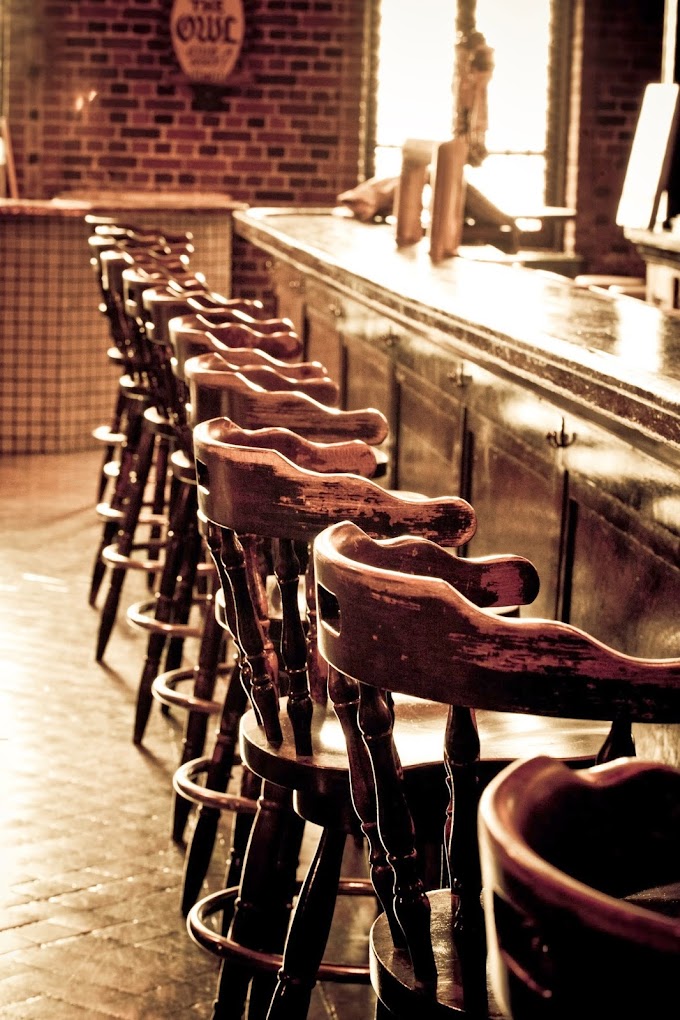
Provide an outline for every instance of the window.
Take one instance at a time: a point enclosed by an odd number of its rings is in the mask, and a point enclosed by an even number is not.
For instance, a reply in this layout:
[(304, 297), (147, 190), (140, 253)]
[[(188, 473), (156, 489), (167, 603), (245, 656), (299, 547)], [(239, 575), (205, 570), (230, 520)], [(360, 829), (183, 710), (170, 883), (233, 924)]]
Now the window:
[[(548, 204), (560, 204), (563, 200), (550, 177), (551, 117), (554, 129), (555, 111), (549, 108), (558, 74), (565, 70), (555, 66), (554, 53), (568, 51), (552, 46), (555, 0), (476, 0), (476, 25), (494, 51), (494, 70), (488, 88), (488, 128), (486, 136), (487, 156), (479, 168), (466, 167), (466, 178), (503, 211), (512, 215), (532, 212)], [(429, 138), (441, 141), (451, 136), (453, 113), (452, 79), (455, 48), (456, 0), (419, 0), (418, 4), (395, 0), (380, 0), (379, 42), (377, 80), (375, 172), (377, 176), (398, 176), (401, 164), (401, 146), (406, 138)]]

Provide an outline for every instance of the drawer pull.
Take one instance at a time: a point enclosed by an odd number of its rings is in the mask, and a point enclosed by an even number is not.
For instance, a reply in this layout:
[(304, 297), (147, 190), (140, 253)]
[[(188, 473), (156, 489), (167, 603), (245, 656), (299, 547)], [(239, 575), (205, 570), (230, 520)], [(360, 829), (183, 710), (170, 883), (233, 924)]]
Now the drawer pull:
[(559, 432), (555, 430), (547, 433), (546, 438), (550, 446), (556, 449), (566, 448), (572, 445), (576, 439), (576, 432), (567, 433), (565, 427), (565, 419), (562, 417), (561, 428)]
[(455, 372), (447, 372), (447, 379), (452, 382), (458, 387), (460, 388), (468, 386), (472, 380), (472, 376), (466, 373), (463, 365), (459, 365)]
[(378, 342), (385, 346), (389, 348), (393, 347), (398, 344), (400, 337), (392, 332), (382, 335), (378, 338)]

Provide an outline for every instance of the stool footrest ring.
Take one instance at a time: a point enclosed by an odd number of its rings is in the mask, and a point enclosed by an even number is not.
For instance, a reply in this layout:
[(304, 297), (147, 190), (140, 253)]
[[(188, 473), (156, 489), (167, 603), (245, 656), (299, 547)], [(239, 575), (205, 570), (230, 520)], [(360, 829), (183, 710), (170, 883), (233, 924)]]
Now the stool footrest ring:
[[(137, 559), (132, 555), (128, 556), (119, 553), (115, 543), (104, 548), (101, 554), (102, 561), (115, 568), (123, 568), (143, 571), (149, 573), (158, 573), (163, 567), (162, 561), (157, 559)], [(132, 545), (133, 552), (142, 549), (156, 549), (161, 550), (165, 548), (167, 543), (153, 540), (146, 543)]]
[(209, 789), (196, 781), (196, 777), (202, 773), (207, 771), (211, 764), (211, 757), (202, 757), (185, 763), (178, 768), (173, 775), (172, 784), (176, 793), (195, 804), (204, 805), (220, 810), (254, 814), (257, 809), (257, 801), (235, 794)]
[[(268, 953), (248, 948), (222, 934), (215, 931), (207, 924), (205, 919), (220, 911), (238, 896), (238, 887), (231, 887), (211, 894), (198, 901), (191, 909), (187, 917), (187, 928), (190, 936), (195, 943), (218, 957), (238, 960), (256, 970), (277, 974), (283, 965), (283, 955), (274, 953)], [(332, 981), (340, 983), (369, 984), (370, 980), (368, 965), (353, 965), (322, 961), (317, 973), (317, 980), (322, 981)], [(340, 895), (344, 892), (342, 881), (339, 888)], [(373, 894), (372, 885), (369, 892)]]
[(92, 436), (96, 441), (112, 445), (122, 445), (126, 439), (125, 433), (112, 431), (109, 425), (101, 425), (92, 430)]
[[(193, 681), (196, 674), (195, 668), (188, 668), (171, 670), (158, 675), (152, 683), (151, 691), (154, 698), (169, 707), (176, 707), (195, 712), (208, 715), (221, 713), (223, 707), (222, 703), (217, 701), (199, 698), (191, 693), (182, 693), (175, 690), (176, 686), (183, 682)], [(232, 666), (225, 664), (218, 668), (218, 675), (224, 675), (232, 670)]]
[(197, 625), (184, 624), (158, 621), (153, 615), (157, 602), (156, 598), (151, 599), (139, 601), (129, 606), (126, 612), (127, 619), (130, 624), (140, 629), (150, 632), (159, 633), (178, 638), (199, 638), (203, 629)]

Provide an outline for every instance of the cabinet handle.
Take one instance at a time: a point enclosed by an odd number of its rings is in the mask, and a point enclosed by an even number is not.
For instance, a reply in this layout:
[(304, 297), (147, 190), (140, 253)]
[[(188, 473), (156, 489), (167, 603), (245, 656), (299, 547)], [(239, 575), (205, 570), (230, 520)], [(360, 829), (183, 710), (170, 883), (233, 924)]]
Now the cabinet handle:
[(576, 432), (567, 433), (565, 427), (566, 423), (564, 418), (562, 418), (560, 431), (558, 432), (555, 430), (546, 434), (546, 438), (550, 446), (556, 449), (566, 448), (572, 445), (576, 439)]
[(335, 303), (330, 302), (328, 306), (329, 313), (336, 318), (341, 318), (343, 314), (343, 310), (341, 306)]
[(388, 333), (378, 337), (378, 342), (385, 346), (390, 348), (393, 347), (399, 343), (399, 336), (393, 333)]
[(472, 377), (464, 371), (464, 365), (459, 365), (456, 370), (457, 371), (448, 372), (446, 378), (460, 388), (467, 386), (471, 383)]
[(290, 290), (300, 290), (302, 286), (302, 281), (300, 280), (293, 279), (288, 281), (288, 285)]
[(271, 271), (274, 267), (274, 262), (271, 258), (267, 258), (264, 264), (265, 268), (267, 271)]

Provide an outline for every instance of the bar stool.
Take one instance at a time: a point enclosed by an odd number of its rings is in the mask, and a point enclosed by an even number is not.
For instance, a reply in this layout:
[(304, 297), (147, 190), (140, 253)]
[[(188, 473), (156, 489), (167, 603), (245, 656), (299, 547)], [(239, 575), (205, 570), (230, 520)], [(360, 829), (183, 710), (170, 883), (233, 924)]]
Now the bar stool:
[[(322, 963), (338, 890), (347, 891), (340, 874), (346, 838), (358, 831), (348, 786), (348, 767), (335, 717), (326, 710), (325, 679), (316, 655), (313, 600), (305, 634), (298, 607), (299, 581), (308, 544), (329, 519), (350, 515), (383, 535), (414, 529), (456, 547), (469, 539), (474, 531), (474, 515), (468, 503), (454, 496), (435, 500), (389, 493), (374, 481), (353, 472), (352, 457), (361, 456), (361, 465), (370, 449), (361, 443), (328, 445), (311, 442), (286, 429), (243, 430), (224, 417), (196, 425), (194, 432), (200, 511), (208, 523), (209, 541), (221, 576), (226, 605), (232, 598), (237, 642), (246, 668), (243, 673), (253, 707), (241, 720), (240, 745), (243, 764), (264, 780), (239, 887), (205, 897), (189, 911), (188, 927), (195, 940), (224, 959), (214, 1016), (218, 1016), (244, 992), (252, 976), (258, 1001), (267, 1001), (276, 983), (268, 1017), (305, 1017), (317, 974), (329, 980), (368, 980), (367, 967)], [(247, 535), (271, 536), (275, 543), (275, 565), (283, 611), (281, 655), (288, 681), (286, 711), (279, 712), (279, 689), (260, 620), (267, 618), (266, 598), (249, 559)], [(431, 767), (433, 733), (442, 736), (445, 717), (439, 708), (421, 714), (428, 731), (423, 743), (409, 744), (415, 730), (406, 726), (402, 753), (419, 802), (445, 800), (444, 773), (439, 760)], [(289, 854), (293, 803), (298, 819), (320, 824), (323, 832), (288, 926), (294, 871)], [(205, 918), (229, 905), (237, 895), (229, 930), (224, 936), (208, 928)]]
[[(217, 353), (222, 355), (226, 361), (234, 364), (234, 350), (242, 350), (244, 358), (250, 351), (249, 361), (241, 360), (239, 364), (254, 364), (267, 365), (284, 374), (294, 365), (296, 377), (300, 379), (321, 378), (328, 378), (328, 370), (319, 362), (301, 362), (296, 355), (284, 359), (276, 357), (261, 347), (234, 348), (220, 339), (220, 325), (204, 323), (202, 316), (190, 314), (173, 317), (168, 323), (168, 335), (172, 353), (173, 372), (185, 382), (184, 364), (192, 357), (206, 353)], [(262, 327), (268, 320), (259, 323), (259, 331), (263, 332)]]
[[(111, 534), (114, 524), (104, 531), (97, 559), (97, 585), (93, 584), (92, 602), (102, 578), (102, 568), (108, 565), (112, 568), (108, 591), (103, 607), (96, 651), (97, 662), (102, 660), (115, 620), (127, 569), (141, 570), (154, 577), (162, 568), (160, 552), (166, 541), (163, 534), (167, 521), (167, 479), (172, 449), (178, 445), (189, 448), (184, 417), (184, 396), (172, 371), (171, 352), (161, 328), (152, 316), (163, 300), (157, 290), (144, 307), (144, 296), (149, 289), (146, 270), (129, 266), (122, 274), (124, 293), (124, 318), (129, 323), (134, 346), (138, 349), (151, 404), (145, 409), (141, 421), (134, 465), (134, 484), (130, 484), (131, 474), (124, 478), (120, 490), (125, 512), (121, 514), (115, 537)], [(139, 517), (155, 456), (156, 457), (153, 508), (150, 538), (139, 542), (136, 537)], [(275, 346), (270, 334), (261, 334), (249, 330), (249, 343), (267, 342)], [(173, 646), (174, 658), (181, 657), (182, 642), (187, 633), (182, 632)], [(181, 484), (187, 481), (186, 468), (181, 466), (174, 476)], [(234, 299), (234, 310), (241, 313), (250, 303)], [(286, 337), (290, 348), (299, 349), (299, 340)], [(194, 556), (190, 553), (185, 563), (190, 571), (194, 565)], [(151, 321), (144, 320), (139, 313), (151, 310)], [(144, 557), (137, 555), (140, 549), (147, 551)], [(229, 315), (228, 303), (221, 314)], [(248, 329), (242, 322), (238, 328)], [(178, 623), (184, 628), (185, 620)], [(188, 579), (184, 589), (190, 587)]]
[[(102, 286), (106, 301), (113, 339), (120, 354), (124, 371), (119, 382), (118, 399), (114, 418), (122, 436), (118, 461), (114, 464), (109, 462), (103, 465), (102, 475), (114, 479), (113, 490), (108, 499), (97, 504), (97, 513), (104, 523), (101, 539), (93, 567), (89, 601), (94, 606), (105, 571), (102, 553), (113, 541), (123, 516), (123, 511), (134, 473), (143, 429), (144, 415), (154, 404), (143, 339), (124, 310), (123, 272), (132, 264), (128, 252), (109, 249), (100, 253)], [(162, 508), (157, 497), (148, 517), (142, 518), (142, 523), (157, 527), (162, 523)]]
[[(680, 770), (669, 765), (626, 758), (580, 772), (572, 772), (561, 763), (543, 755), (508, 766), (483, 792), (479, 812), (479, 835), (491, 982), (504, 1014), (512, 1020), (562, 1020), (577, 1016), (590, 1020), (607, 1016), (629, 1020), (667, 1015), (676, 995), (680, 940)], [(677, 668), (670, 682), (677, 691)]]
[[(255, 419), (256, 411), (242, 402), (244, 387), (256, 408), (258, 401), (265, 401), (269, 421), (293, 421), (303, 434), (322, 440), (356, 437), (372, 443), (380, 443), (386, 435), (387, 424), (383, 415), (373, 409), (345, 412), (337, 410), (338, 386), (319, 372), (324, 369), (317, 363), (288, 364), (285, 377), (273, 369), (279, 362), (257, 349), (233, 349), (224, 356), (215, 353), (184, 361), (180, 355), (190, 395), (191, 421), (195, 423), (227, 409), (246, 425)], [(167, 663), (160, 673), (159, 640), (149, 642), (149, 650), (139, 687), (135, 728), (135, 743), (142, 740), (153, 697), (163, 706), (187, 709), (181, 764), (201, 755), (206, 735), (207, 717), (222, 707), (213, 700), (214, 686), (221, 672), (231, 672), (221, 658), (224, 630), (217, 626), (210, 610), (206, 617), (196, 667), (187, 669)], [(198, 823), (199, 839), (194, 840), (187, 858), (183, 902), (193, 903), (202, 883), (210, 858), (220, 812), (203, 805)], [(193, 786), (191, 796), (179, 795), (174, 797), (172, 832), (174, 841), (182, 841), (192, 801), (196, 803), (196, 790)], [(233, 755), (229, 755), (218, 772), (225, 788), (229, 779)], [(222, 733), (221, 744), (235, 745), (235, 740)], [(187, 680), (191, 685), (189, 694), (177, 691)], [(371, 470), (375, 469), (376, 454), (371, 454)], [(270, 345), (273, 350), (276, 334), (270, 334)], [(382, 468), (383, 458), (378, 456)]]
[[(186, 538), (196, 527), (195, 497), (186, 487), (196, 488), (188, 411), (186, 404), (187, 394), (183, 373), (177, 371), (177, 363), (167, 336), (168, 294), (155, 288), (136, 297), (137, 305), (143, 303), (144, 311), (149, 317), (146, 328), (150, 344), (162, 352), (165, 370), (171, 376), (172, 410), (173, 420), (181, 450), (172, 460), (175, 477), (184, 487), (182, 508), (176, 517), (171, 530), (176, 555), (186, 543)], [(152, 631), (147, 658), (140, 685), (134, 735), (135, 744), (141, 742), (151, 704), (150, 685), (159, 668), (159, 661), (165, 638), (174, 626), (172, 608), (177, 577), (171, 562), (162, 577), (159, 592), (153, 600), (135, 604), (128, 609), (128, 619), (132, 624)], [(289, 358), (300, 357), (301, 343), (296, 335), (282, 331), (283, 321), (265, 320), (265, 332), (260, 332), (258, 320), (250, 319), (247, 326), (245, 311), (252, 303), (234, 300), (233, 305), (220, 310), (222, 320), (233, 312), (240, 319), (229, 336), (238, 343), (246, 343), (256, 351), (258, 343), (276, 353)], [(170, 644), (169, 659), (166, 663), (166, 670), (172, 671), (179, 668), (181, 644), (175, 641)], [(337, 389), (326, 380), (322, 389), (316, 389), (324, 395), (335, 399)], [(134, 299), (128, 295), (128, 307), (132, 312)], [(244, 363), (258, 359), (251, 356), (241, 358)], [(201, 544), (197, 538), (198, 545), (192, 547), (191, 558)], [(226, 343), (220, 343), (220, 349), (230, 351)], [(171, 304), (174, 310), (178, 303), (172, 297)], [(291, 385), (281, 378), (280, 385)]]
[[(150, 694), (166, 708), (179, 708), (188, 712), (184, 733), (182, 761), (194, 758), (202, 752), (207, 730), (207, 717), (220, 711), (221, 704), (212, 700), (215, 683), (219, 674), (231, 671), (222, 656), (224, 631), (217, 625), (214, 614), (208, 607), (197, 663), (191, 668), (169, 667), (154, 678), (149, 693), (148, 682), (156, 667), (153, 654), (148, 656), (139, 689), (134, 741), (138, 743), (142, 741), (151, 704)], [(314, 396), (318, 401), (330, 405), (337, 404), (338, 388), (328, 377), (321, 363), (285, 362), (256, 347), (230, 348), (193, 326), (188, 331), (179, 325), (184, 316), (170, 320), (170, 331), (173, 343), (173, 370), (182, 383), (188, 385), (184, 372), (185, 362), (198, 350), (213, 350), (217, 345), (222, 354), (211, 362), (211, 380), (216, 371), (233, 373), (239, 371), (254, 384), (258, 384), (257, 368), (265, 369), (265, 375), (259, 375), (260, 388), (273, 390), (292, 389)], [(186, 798), (175, 798), (173, 809), (173, 840), (182, 841), (190, 804)], [(128, 608), (128, 619), (135, 624), (141, 622), (140, 614), (148, 614), (148, 604)], [(276, 351), (283, 342), (286, 355), (291, 352), (282, 333), (271, 336), (267, 346)], [(192, 425), (197, 421), (188, 404), (188, 416)], [(186, 693), (183, 689), (185, 682), (190, 682), (190, 692)], [(210, 418), (215, 406), (221, 407), (220, 400), (217, 405), (210, 405)], [(156, 606), (156, 617), (163, 615)], [(190, 461), (193, 480), (193, 456)], [(309, 427), (315, 419), (312, 414)]]
[[(176, 694), (177, 684), (190, 679), (196, 686), (196, 671), (181, 668), (178, 654), (171, 654), (172, 642), (166, 658), (165, 669), (161, 674), (160, 664), (167, 638), (172, 637), (179, 618), (179, 630), (175, 637), (188, 637), (184, 622), (188, 612), (186, 600), (191, 587), (191, 565), (199, 560), (203, 548), (197, 524), (196, 479), (193, 458), (185, 449), (171, 458), (178, 481), (183, 483), (182, 498), (176, 500), (177, 511), (171, 524), (165, 564), (157, 593), (153, 599), (135, 603), (127, 609), (129, 623), (150, 631), (146, 657), (139, 685), (133, 739), (137, 745), (142, 742), (153, 699), (151, 687), (155, 684), (156, 699), (169, 706), (180, 707), (185, 705), (193, 711), (214, 713), (216, 704), (201, 705), (196, 703), (194, 691), (186, 702)], [(258, 392), (313, 394), (322, 399), (337, 402), (338, 386), (327, 378), (296, 379), (279, 373), (269, 365), (258, 365), (255, 354), (246, 349), (236, 348), (233, 353), (236, 358), (247, 363), (240, 366), (227, 362), (219, 355), (208, 356), (212, 374), (219, 372), (222, 394), (229, 391), (230, 384), (237, 386), (241, 383), (255, 387)], [(177, 582), (183, 576), (185, 580), (183, 589), (177, 597)], [(180, 558), (184, 555), (189, 561), (182, 570)], [(194, 375), (195, 385), (201, 386), (198, 377)], [(205, 690), (206, 679), (199, 685)], [(290, 370), (293, 374), (296, 366), (290, 365)], [(216, 676), (213, 672), (211, 686)], [(177, 603), (183, 610), (177, 611)]]
[[(341, 678), (342, 707), (346, 704), (346, 684), (354, 692), (359, 718), (359, 734), (351, 733), (350, 755), (370, 755), (380, 840), (394, 876), (394, 895), (383, 899), (384, 912), (373, 925), (370, 945), (372, 982), (386, 1015), (438, 1017), (468, 1012), (478, 1017), (503, 1015), (487, 986), (485, 938), (477, 834), (478, 793), (510, 761), (543, 753), (578, 768), (633, 754), (632, 721), (677, 721), (680, 717), (680, 660), (660, 661), (636, 659), (616, 652), (574, 627), (554, 621), (505, 618), (475, 606), (451, 569), (450, 558), (433, 544), (412, 539), (395, 546), (374, 541), (349, 521), (334, 525), (317, 538), (314, 551), (317, 585), (319, 650)], [(384, 697), (384, 690), (440, 701), (451, 709), (445, 752), (454, 811), (448, 826), (449, 889), (426, 893), (419, 871), (392, 742), (392, 719)], [(354, 797), (367, 831), (375, 831), (376, 810), (369, 798)], [(365, 782), (365, 768), (356, 779)]]
[[(127, 343), (122, 334), (126, 327), (120, 320), (120, 313), (116, 306), (117, 293), (108, 284), (108, 272), (101, 258), (104, 252), (117, 253), (121, 261), (134, 259), (135, 264), (162, 266), (166, 274), (170, 268), (185, 267), (193, 250), (191, 235), (153, 231), (135, 226), (118, 224), (114, 221), (95, 217), (91, 219), (85, 219), (95, 229), (88, 239), (91, 265), (96, 277), (101, 298), (100, 310), (107, 318), (113, 344), (107, 351), (108, 360), (117, 367), (122, 375), (129, 375), (131, 367), (126, 356)], [(97, 427), (93, 433), (94, 438), (105, 445), (103, 461), (97, 484), (97, 503), (102, 501), (108, 481), (115, 476), (119, 468), (116, 452), (125, 442), (126, 418), (129, 396), (129, 382), (127, 378), (118, 388), (112, 414), (108, 424)]]
[[(214, 354), (193, 358), (183, 365), (189, 388), (192, 421), (196, 423), (225, 414), (231, 419), (246, 428), (258, 428), (275, 423), (283, 425), (312, 440), (326, 443), (357, 438), (371, 447), (370, 472), (377, 478), (384, 474), (386, 458), (381, 449), (387, 434), (387, 421), (379, 411), (370, 408), (345, 411), (323, 405), (304, 392), (268, 391), (254, 384), (242, 374), (227, 374)], [(185, 913), (196, 900), (208, 868), (220, 809), (203, 802), (194, 782), (196, 768), (199, 775), (209, 764), (205, 759), (188, 766), (188, 773), (176, 775), (175, 788), (177, 792), (173, 810), (173, 838), (182, 839), (190, 800), (201, 805), (186, 861), (181, 908)], [(205, 737), (200, 714), (214, 711), (212, 695), (217, 674), (216, 654), (213, 635), (212, 654), (208, 642), (202, 640), (200, 660), (210, 665), (194, 682), (194, 695), (204, 699), (201, 708), (189, 704), (183, 762), (191, 761), (198, 754)], [(176, 681), (184, 679), (182, 674), (162, 673), (152, 683), (152, 693), (162, 704), (171, 705)], [(213, 789), (226, 788), (230, 773), (228, 765), (211, 767), (208, 782)], [(236, 744), (236, 732), (231, 732), (217, 738), (223, 743)], [(317, 373), (319, 366), (299, 366)], [(239, 719), (231, 717), (236, 726)]]
[[(191, 245), (185, 242), (175, 248), (165, 247), (160, 248), (148, 247), (159, 243), (158, 235), (144, 234), (145, 241), (137, 240), (132, 244), (128, 235), (130, 231), (124, 231), (122, 237), (93, 234), (88, 240), (91, 253), (90, 261), (96, 276), (102, 300), (99, 307), (108, 320), (113, 345), (107, 352), (110, 360), (117, 364), (125, 377), (123, 385), (119, 387), (110, 424), (95, 429), (95, 438), (106, 444), (104, 461), (98, 485), (98, 502), (102, 499), (108, 478), (114, 475), (112, 461), (115, 448), (121, 446), (125, 440), (125, 412), (128, 406), (130, 378), (140, 385), (145, 381), (137, 375), (143, 369), (138, 360), (139, 352), (135, 350), (134, 338), (130, 333), (130, 325), (125, 315), (122, 270), (143, 260), (157, 266), (162, 262), (164, 275), (168, 272), (170, 266), (183, 269)], [(173, 256), (170, 261), (164, 256)]]

